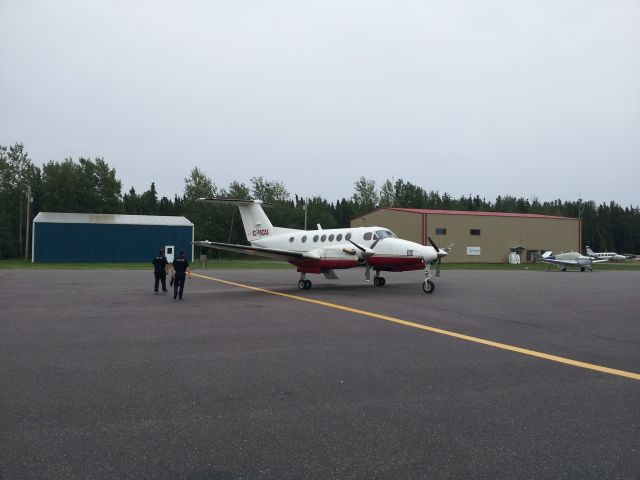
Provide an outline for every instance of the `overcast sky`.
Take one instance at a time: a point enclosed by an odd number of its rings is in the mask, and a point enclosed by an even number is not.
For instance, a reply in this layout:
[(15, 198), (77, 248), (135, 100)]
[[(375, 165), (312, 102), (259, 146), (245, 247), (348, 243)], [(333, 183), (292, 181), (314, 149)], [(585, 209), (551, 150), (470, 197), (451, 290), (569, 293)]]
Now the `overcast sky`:
[(363, 175), (381, 185), (384, 180), (401, 178), (424, 188), (455, 196), (477, 194), (490, 201), (507, 194), (533, 199), (615, 201), (624, 206), (640, 205), (640, 8), (638, 0), (527, 0), (261, 1), (0, 0), (0, 146), (22, 142), (36, 166), (54, 160), (103, 157), (123, 183), (123, 194), (133, 186), (140, 194), (154, 181), (161, 197), (184, 192), (184, 179), (196, 165), (221, 188), (236, 180), (248, 184), (253, 175), (284, 183), (291, 195), (323, 197), (330, 201), (351, 197), (354, 183)]

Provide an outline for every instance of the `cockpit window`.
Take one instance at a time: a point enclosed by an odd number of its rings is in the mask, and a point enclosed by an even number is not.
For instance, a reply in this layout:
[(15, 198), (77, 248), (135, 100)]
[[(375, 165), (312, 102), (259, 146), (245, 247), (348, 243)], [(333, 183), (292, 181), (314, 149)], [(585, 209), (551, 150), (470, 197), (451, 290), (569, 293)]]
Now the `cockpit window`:
[(379, 230), (375, 232), (377, 236), (379, 239), (390, 238), (397, 238), (397, 237), (392, 231), (388, 230)]
[(366, 232), (363, 237), (364, 240), (371, 240), (372, 236), (372, 232)]

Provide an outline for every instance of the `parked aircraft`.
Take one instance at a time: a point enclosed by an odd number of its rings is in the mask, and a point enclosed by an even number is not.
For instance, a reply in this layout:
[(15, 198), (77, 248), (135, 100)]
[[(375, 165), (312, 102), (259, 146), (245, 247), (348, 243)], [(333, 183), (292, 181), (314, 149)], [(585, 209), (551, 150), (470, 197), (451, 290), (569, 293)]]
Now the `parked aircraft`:
[(607, 260), (603, 260), (595, 259), (589, 256), (585, 256), (577, 252), (560, 253), (554, 256), (550, 250), (541, 255), (539, 254), (534, 254), (534, 258), (535, 260), (557, 265), (562, 271), (566, 271), (568, 266), (575, 267), (579, 267), (582, 272), (586, 270), (592, 271), (592, 267), (593, 263), (600, 263), (609, 261)]
[(627, 260), (627, 256), (618, 254), (614, 252), (593, 252), (589, 246), (586, 246), (587, 254), (592, 257), (596, 259), (605, 259), (608, 261), (623, 261)]
[(379, 274), (384, 271), (399, 272), (424, 269), (425, 279), (422, 285), (424, 293), (433, 293), (435, 285), (432, 279), (431, 266), (437, 264), (435, 277), (439, 276), (441, 259), (446, 256), (451, 246), (442, 250), (429, 238), (431, 245), (427, 246), (399, 238), (390, 230), (382, 227), (365, 227), (332, 229), (324, 230), (319, 224), (316, 230), (303, 230), (274, 227), (263, 210), (263, 206), (274, 206), (258, 200), (199, 198), (200, 202), (235, 205), (239, 207), (247, 239), (251, 245), (232, 244), (209, 241), (193, 241), (198, 246), (272, 258), (286, 261), (295, 266), (300, 274), (298, 289), (311, 289), (312, 283), (306, 278), (306, 274), (322, 274), (329, 279), (338, 279), (334, 270), (365, 266), (365, 280), (370, 281), (370, 272), (374, 271), (374, 285), (380, 287), (385, 285), (386, 279)]

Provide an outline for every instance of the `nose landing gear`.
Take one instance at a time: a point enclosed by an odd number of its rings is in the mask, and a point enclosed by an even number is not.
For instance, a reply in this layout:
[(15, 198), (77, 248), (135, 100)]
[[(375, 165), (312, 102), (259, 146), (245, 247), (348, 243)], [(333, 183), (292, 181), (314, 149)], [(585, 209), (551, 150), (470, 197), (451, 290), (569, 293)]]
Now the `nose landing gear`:
[(425, 279), (422, 285), (422, 290), (423, 288), (424, 293), (430, 294), (434, 292), (435, 288), (435, 283), (430, 279), (432, 278), (431, 273), (431, 264), (427, 263), (425, 267)]
[(429, 294), (433, 293), (435, 289), (435, 285), (433, 281), (429, 279), (425, 279), (422, 285), (422, 288), (425, 293)]

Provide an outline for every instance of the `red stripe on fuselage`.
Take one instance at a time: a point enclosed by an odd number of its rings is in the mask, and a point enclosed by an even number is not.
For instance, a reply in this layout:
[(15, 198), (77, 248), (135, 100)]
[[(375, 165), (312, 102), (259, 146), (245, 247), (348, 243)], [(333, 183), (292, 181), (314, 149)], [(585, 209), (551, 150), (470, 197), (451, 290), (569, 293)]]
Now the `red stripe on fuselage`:
[[(374, 270), (398, 272), (425, 269), (425, 265), (424, 260), (420, 257), (388, 257), (375, 255), (369, 258), (369, 264)], [(331, 259), (323, 259), (319, 260), (303, 259), (288, 262), (297, 267), (297, 272), (308, 273), (321, 273), (325, 269), (344, 269), (351, 268), (362, 265), (355, 260)]]

